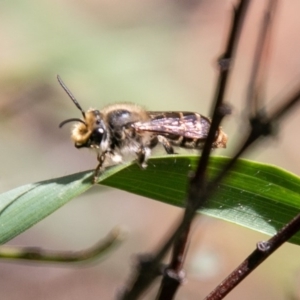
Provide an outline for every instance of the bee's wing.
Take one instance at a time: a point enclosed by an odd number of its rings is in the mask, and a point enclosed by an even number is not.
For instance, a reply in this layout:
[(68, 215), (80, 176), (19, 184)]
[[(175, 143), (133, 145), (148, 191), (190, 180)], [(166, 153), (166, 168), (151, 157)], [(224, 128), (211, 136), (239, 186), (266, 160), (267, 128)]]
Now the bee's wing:
[(207, 118), (199, 114), (191, 112), (148, 112), (150, 117), (150, 121), (146, 122), (138, 122), (133, 125), (137, 131), (146, 131), (151, 132), (170, 138), (183, 137), (193, 139), (204, 139), (207, 137), (210, 126), (210, 120)]

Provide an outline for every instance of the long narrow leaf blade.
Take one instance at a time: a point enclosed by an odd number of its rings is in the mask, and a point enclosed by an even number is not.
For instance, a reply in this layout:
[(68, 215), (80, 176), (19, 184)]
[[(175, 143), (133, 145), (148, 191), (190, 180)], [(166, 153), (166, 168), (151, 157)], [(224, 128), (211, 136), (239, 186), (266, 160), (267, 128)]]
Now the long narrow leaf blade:
[[(216, 192), (209, 203), (209, 207), (202, 209), (200, 212), (225, 220), (268, 234), (273, 234), (300, 211), (300, 178), (276, 167), (244, 160), (240, 160), (234, 170), (229, 172), (224, 182), (217, 187)], [(3, 243), (14, 237), (50, 214), (73, 198), (81, 194), (92, 186), (91, 180), (92, 172), (88, 171), (72, 175), (19, 187), (0, 195), (0, 223), (1, 229), (0, 242)], [(170, 204), (183, 207), (188, 183), (188, 174), (195, 168), (198, 158), (194, 156), (169, 156), (150, 159), (146, 170), (142, 170), (135, 164), (120, 165), (107, 170), (99, 179), (100, 184), (110, 186)], [(219, 157), (212, 157), (209, 166), (209, 177), (214, 177), (222, 168), (228, 162), (229, 158)], [(293, 238), (292, 242), (300, 245), (300, 233)]]
[[(272, 235), (300, 212), (300, 178), (279, 168), (273, 166), (245, 160), (239, 160), (234, 170), (230, 171), (223, 183), (218, 186), (213, 197), (209, 202), (208, 207), (201, 210), (202, 213), (247, 227), (266, 234)], [(147, 171), (143, 172), (139, 170), (138, 166), (133, 165), (102, 181), (101, 184), (110, 186), (174, 205), (183, 207), (188, 183), (187, 174), (196, 168), (198, 158), (194, 156), (182, 157), (173, 156), (162, 159), (152, 159), (148, 165)], [(211, 178), (215, 176), (230, 159), (223, 157), (211, 157), (208, 171)], [(300, 245), (300, 232), (290, 241)]]

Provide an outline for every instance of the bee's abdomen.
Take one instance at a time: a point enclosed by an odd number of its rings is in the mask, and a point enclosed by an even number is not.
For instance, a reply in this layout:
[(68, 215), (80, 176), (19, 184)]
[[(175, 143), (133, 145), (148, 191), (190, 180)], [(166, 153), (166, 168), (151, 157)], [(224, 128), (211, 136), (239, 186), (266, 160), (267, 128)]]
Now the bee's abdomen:
[(190, 138), (189, 138), (181, 136), (165, 136), (170, 142), (172, 145), (177, 146), (182, 148), (193, 149), (199, 149), (203, 148), (203, 145), (205, 141), (205, 139), (201, 138), (202, 139)]

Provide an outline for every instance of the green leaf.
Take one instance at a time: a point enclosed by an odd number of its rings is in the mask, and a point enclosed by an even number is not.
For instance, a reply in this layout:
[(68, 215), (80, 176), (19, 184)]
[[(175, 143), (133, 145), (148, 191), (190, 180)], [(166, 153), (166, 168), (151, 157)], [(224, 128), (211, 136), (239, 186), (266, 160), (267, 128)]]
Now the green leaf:
[[(202, 209), (201, 213), (244, 226), (266, 234), (273, 235), (282, 227), (300, 212), (300, 178), (277, 167), (246, 160), (239, 160), (233, 170), (229, 172), (223, 183), (218, 186), (213, 197), (209, 202), (209, 207)], [(183, 207), (188, 183), (187, 174), (196, 168), (198, 158), (194, 156), (171, 156), (160, 159), (150, 159), (147, 171), (141, 171), (137, 165), (133, 165), (102, 181), (101, 184), (117, 188), (177, 206)], [(211, 157), (209, 167), (209, 176), (214, 177), (230, 159), (223, 157)], [(300, 246), (300, 232), (290, 240)]]
[[(233, 171), (229, 172), (224, 182), (217, 187), (214, 196), (209, 203), (209, 207), (201, 210), (202, 213), (235, 223), (264, 233), (272, 235), (300, 211), (300, 178), (276, 167), (245, 160), (239, 160)], [(70, 200), (92, 187), (92, 172), (88, 171), (64, 177), (27, 185), (12, 190), (0, 195), (0, 219), (1, 233), (0, 242), (3, 243), (14, 237), (51, 213)], [(100, 184), (113, 187), (174, 205), (182, 207), (184, 203), (188, 181), (188, 174), (196, 167), (198, 156), (177, 156), (160, 157), (149, 159), (147, 170), (142, 170), (135, 164), (125, 164), (110, 168), (98, 179)], [(212, 157), (209, 166), (209, 177), (214, 177), (230, 159), (223, 157)], [(300, 245), (300, 233), (290, 241)]]
[(1, 244), (6, 242), (30, 227), (50, 214), (70, 200), (88, 189), (91, 185), (91, 181), (87, 173), (79, 173), (72, 175), (55, 179), (25, 185), (14, 189), (0, 195), (0, 221), (1, 231), (0, 242)]

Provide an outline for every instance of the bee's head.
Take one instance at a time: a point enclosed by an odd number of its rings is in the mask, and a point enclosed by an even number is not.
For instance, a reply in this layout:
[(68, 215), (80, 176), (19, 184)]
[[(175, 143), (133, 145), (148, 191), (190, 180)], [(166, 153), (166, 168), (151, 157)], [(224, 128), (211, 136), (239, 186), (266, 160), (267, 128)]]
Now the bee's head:
[(107, 144), (107, 130), (105, 125), (101, 114), (99, 110), (90, 109), (85, 113), (75, 98), (69, 90), (62, 81), (58, 75), (57, 77), (60, 84), (69, 96), (78, 109), (80, 110), (83, 116), (83, 120), (78, 118), (74, 118), (68, 119), (60, 123), (59, 126), (60, 128), (67, 123), (72, 122), (77, 122), (73, 128), (71, 137), (75, 144), (75, 148), (84, 148), (82, 147), (90, 148), (99, 149), (101, 145)]
[[(90, 148), (100, 148), (100, 146), (107, 138), (107, 132), (106, 127), (101, 116), (101, 114), (98, 110), (90, 109), (85, 114), (84, 121), (79, 119), (76, 121), (80, 121), (75, 124), (74, 128), (73, 128), (71, 137), (75, 144), (75, 148), (81, 148), (85, 147)], [(61, 126), (65, 124), (67, 120), (60, 124)]]

